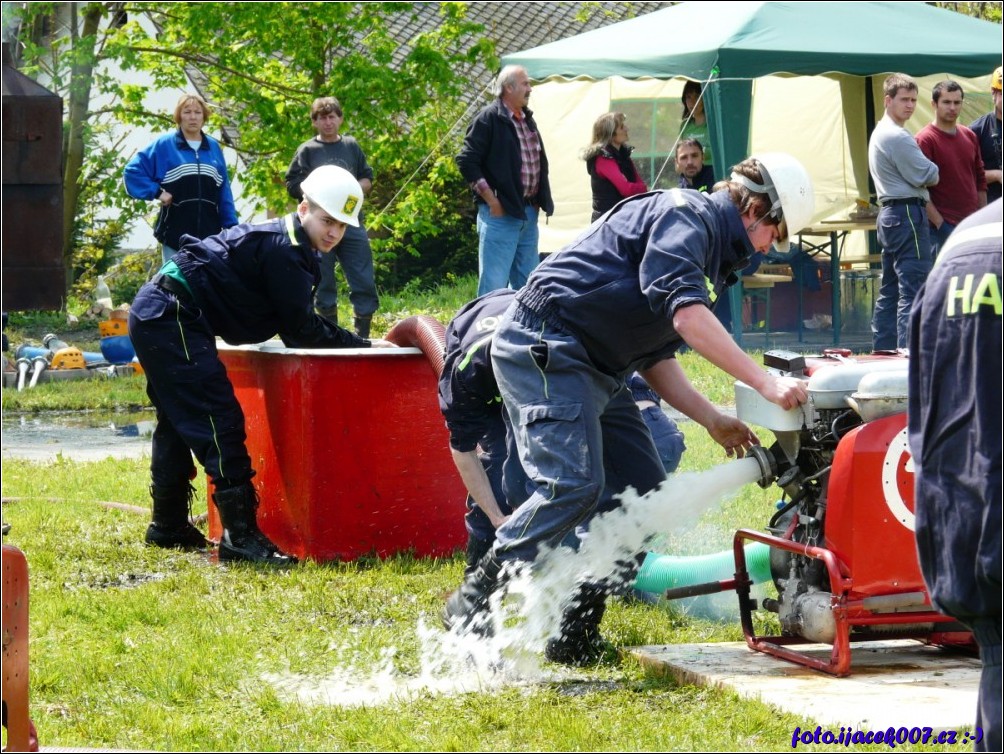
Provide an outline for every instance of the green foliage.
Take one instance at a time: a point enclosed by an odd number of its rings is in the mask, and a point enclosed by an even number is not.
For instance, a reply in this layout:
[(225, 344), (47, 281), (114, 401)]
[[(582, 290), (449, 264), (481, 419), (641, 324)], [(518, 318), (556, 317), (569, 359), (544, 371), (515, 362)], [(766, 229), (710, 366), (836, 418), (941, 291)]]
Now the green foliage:
[(312, 135), (308, 109), (315, 96), (338, 96), (347, 116), (342, 131), (358, 138), (376, 172), (375, 188), (367, 203), (380, 285), (395, 288), (416, 276), (426, 283), (473, 270), (474, 224), (470, 219), (470, 196), (452, 160), (462, 137), (463, 96), (471, 85), (464, 73), (474, 62), (496, 67), (493, 43), (481, 36), (482, 28), (465, 20), (465, 3), (440, 3), (438, 28), (416, 34), (403, 47), (391, 29), (416, 22), (415, 4), (404, 2), (292, 4), (106, 2), (75, 5), (60, 3), (4, 4), (4, 21), (18, 25), (22, 69), (62, 95), (67, 109), (66, 143), (80, 163), (69, 162), (66, 197), (75, 209), (70, 235), (70, 265), (77, 295), (84, 296), (114, 263), (113, 253), (129, 224), (149, 208), (121, 191), (121, 172), (125, 161), (112, 124), (171, 129), (170, 114), (152, 112), (144, 105), (150, 88), (122, 81), (121, 69), (139, 69), (151, 75), (156, 87), (191, 89), (190, 75), (218, 112), (207, 129), (235, 133), (244, 193), (257, 210), (281, 211), (291, 204), (281, 180), (297, 146)]
[(1002, 4), (998, 1), (984, 2), (934, 2), (933, 5), (984, 20), (991, 21), (1000, 24), (1002, 20)]
[[(148, 71), (160, 86), (184, 87), (189, 65), (201, 71), (195, 80), (220, 113), (215, 121), (239, 128), (235, 146), (243, 161), (241, 178), (245, 193), (259, 209), (280, 210), (292, 203), (281, 180), (297, 147), (312, 135), (308, 109), (315, 96), (337, 96), (346, 114), (342, 132), (359, 140), (376, 175), (366, 209), (381, 286), (394, 289), (416, 275), (431, 283), (449, 270), (468, 272), (474, 263), (455, 269), (460, 253), (474, 248), (473, 223), (465, 215), (471, 199), (452, 160), (462, 137), (460, 98), (470, 85), (462, 73), (473, 61), (495, 66), (492, 44), (480, 36), (481, 27), (466, 21), (463, 3), (442, 3), (439, 28), (417, 34), (403, 48), (392, 34), (392, 24), (413, 23), (418, 16), (413, 3), (232, 4), (207, 2), (174, 4), (132, 3), (131, 15), (144, 14), (157, 22), (160, 34), (152, 40), (139, 23), (130, 21), (112, 47), (124, 66)], [(152, 114), (136, 110), (122, 114), (128, 122), (150, 124)], [(134, 101), (139, 93), (121, 89), (119, 96)]]
[[(110, 379), (99, 375), (89, 379), (41, 382), (35, 387), (18, 392), (11, 387), (1, 390), (3, 411), (30, 413), (46, 411), (69, 411), (92, 410), (122, 411), (149, 408), (150, 404), (146, 391), (146, 377), (133, 375)], [(97, 352), (99, 346), (87, 344), (79, 340), (67, 340), (71, 344), (84, 350)]]

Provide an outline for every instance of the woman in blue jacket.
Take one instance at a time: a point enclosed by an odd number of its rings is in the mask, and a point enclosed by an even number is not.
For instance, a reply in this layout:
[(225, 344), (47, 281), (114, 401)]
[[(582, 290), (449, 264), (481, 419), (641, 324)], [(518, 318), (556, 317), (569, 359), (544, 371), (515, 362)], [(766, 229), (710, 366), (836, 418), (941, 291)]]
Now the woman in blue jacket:
[(159, 202), (161, 206), (153, 234), (162, 245), (163, 262), (167, 262), (179, 248), (181, 235), (191, 235), (201, 239), (215, 234), (238, 223), (224, 158), (219, 143), (201, 131), (211, 112), (207, 104), (198, 94), (184, 94), (179, 100), (174, 111), (174, 120), (179, 130), (160, 137), (133, 157), (124, 169), (124, 180), (127, 192), (133, 198)]

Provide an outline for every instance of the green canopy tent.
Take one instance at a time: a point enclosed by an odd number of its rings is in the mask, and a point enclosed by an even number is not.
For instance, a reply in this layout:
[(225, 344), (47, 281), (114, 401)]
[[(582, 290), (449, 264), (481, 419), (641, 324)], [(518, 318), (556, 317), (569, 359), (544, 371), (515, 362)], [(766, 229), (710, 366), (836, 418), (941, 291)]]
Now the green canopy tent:
[[(685, 2), (672, 7), (543, 46), (504, 56), (502, 63), (523, 65), (534, 81), (627, 79), (632, 80), (686, 78), (702, 82), (712, 150), (720, 170), (741, 160), (749, 154), (755, 78), (778, 76), (823, 76), (839, 84), (841, 128), (846, 133), (850, 171), (859, 196), (868, 195), (867, 140), (881, 106), (881, 78), (875, 78), (898, 70), (917, 77), (948, 74), (960, 78), (985, 78), (1001, 61), (1001, 26), (918, 2), (817, 3), (759, 2)], [(798, 111), (795, 103), (784, 104), (799, 118), (792, 131), (818, 128), (821, 116)], [(738, 337), (740, 292), (734, 290), (732, 304)], [(543, 112), (548, 98), (542, 93), (534, 106)]]
[[(505, 56), (502, 63), (523, 65), (534, 80), (556, 77), (690, 78), (706, 84), (705, 99), (714, 154), (722, 156), (721, 165), (734, 164), (747, 156), (753, 78), (774, 74), (817, 75), (840, 73), (862, 78), (897, 71), (916, 76), (948, 72), (965, 77), (984, 76), (1001, 63), (1001, 26), (919, 2), (812, 3), (804, 2), (685, 2), (669, 8), (532, 49)], [(845, 118), (865, 112), (865, 82), (849, 80), (842, 88)]]

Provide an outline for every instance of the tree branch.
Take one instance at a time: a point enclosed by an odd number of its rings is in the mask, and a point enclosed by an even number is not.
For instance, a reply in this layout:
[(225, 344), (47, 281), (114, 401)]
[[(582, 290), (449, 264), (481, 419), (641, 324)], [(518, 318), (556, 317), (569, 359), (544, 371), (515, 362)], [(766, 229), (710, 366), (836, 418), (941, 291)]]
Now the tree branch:
[(136, 52), (174, 56), (186, 61), (200, 63), (212, 67), (248, 81), (266, 89), (279, 93), (295, 95), (301, 97), (310, 97), (310, 93), (303, 90), (285, 86), (267, 81), (221, 64), (217, 60), (201, 55), (164, 49), (153, 48), (130, 45), (128, 49)]

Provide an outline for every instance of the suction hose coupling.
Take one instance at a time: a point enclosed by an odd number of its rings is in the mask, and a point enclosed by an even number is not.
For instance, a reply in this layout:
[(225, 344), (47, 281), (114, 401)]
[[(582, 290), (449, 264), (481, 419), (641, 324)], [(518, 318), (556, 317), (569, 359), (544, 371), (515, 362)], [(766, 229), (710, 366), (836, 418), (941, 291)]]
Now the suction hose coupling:
[(777, 477), (778, 471), (776, 460), (770, 451), (759, 445), (754, 445), (747, 452), (747, 456), (754, 458), (757, 462), (760, 468), (761, 477), (757, 480), (757, 484), (764, 489), (769, 488)]

